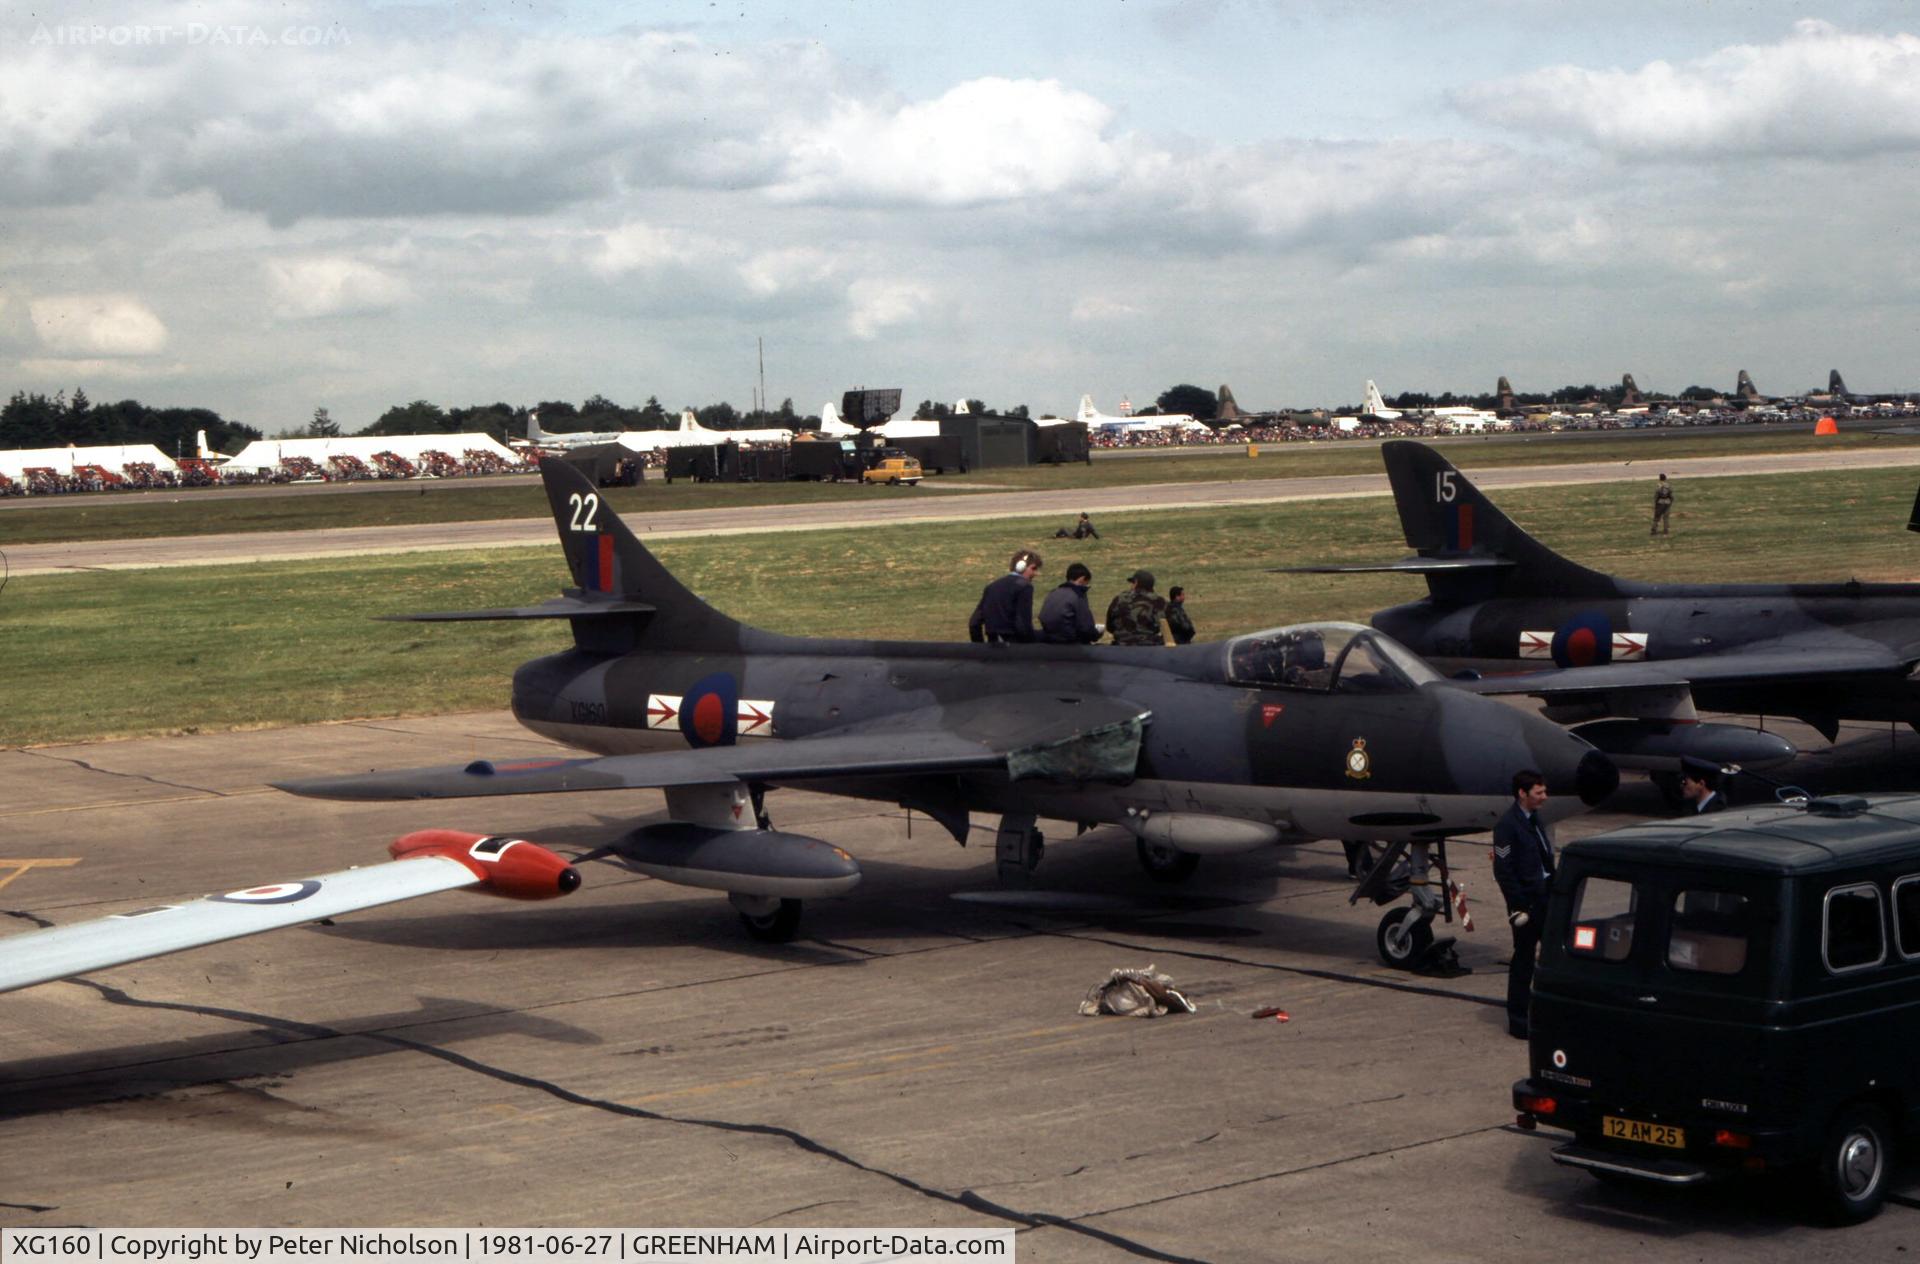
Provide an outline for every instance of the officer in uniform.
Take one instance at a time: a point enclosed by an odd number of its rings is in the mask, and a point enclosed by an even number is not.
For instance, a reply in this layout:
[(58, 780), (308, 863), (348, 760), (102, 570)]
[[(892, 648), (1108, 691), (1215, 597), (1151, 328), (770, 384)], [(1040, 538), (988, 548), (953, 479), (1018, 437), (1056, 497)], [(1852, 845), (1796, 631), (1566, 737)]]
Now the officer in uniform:
[(1549, 795), (1541, 773), (1529, 769), (1515, 773), (1512, 782), (1514, 801), (1493, 830), (1493, 874), (1505, 900), (1513, 941), (1513, 955), (1509, 971), (1506, 1004), (1510, 1036), (1527, 1039), (1530, 989), (1554, 864), (1553, 846), (1547, 825), (1537, 815)]
[(1653, 520), (1650, 534), (1670, 534), (1670, 515), (1674, 498), (1672, 486), (1667, 480), (1667, 475), (1663, 472), (1658, 475), (1659, 479), (1655, 494), (1653, 509)]
[(1130, 590), (1117, 595), (1111, 602), (1106, 613), (1106, 625), (1115, 645), (1156, 646), (1164, 644), (1160, 621), (1168, 603), (1154, 592), (1155, 578), (1150, 571), (1136, 570), (1129, 578)]
[(1682, 809), (1684, 815), (1695, 815), (1723, 811), (1727, 805), (1725, 797), (1719, 790), (1720, 770), (1716, 764), (1686, 756), (1682, 761), (1680, 792), (1688, 806)]
[(969, 620), (969, 636), (971, 641), (1001, 644), (1014, 641), (1031, 642), (1035, 640), (1032, 612), (1032, 580), (1042, 567), (1040, 554), (1023, 548), (1012, 556), (1009, 571), (992, 581), (984, 588), (979, 602)]

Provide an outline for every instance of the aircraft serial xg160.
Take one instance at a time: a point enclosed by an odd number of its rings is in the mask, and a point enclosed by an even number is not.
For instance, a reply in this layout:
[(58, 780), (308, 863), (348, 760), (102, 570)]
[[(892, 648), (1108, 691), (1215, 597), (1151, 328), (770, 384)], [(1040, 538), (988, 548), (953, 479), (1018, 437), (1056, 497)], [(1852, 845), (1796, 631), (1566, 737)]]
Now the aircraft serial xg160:
[[(763, 807), (766, 787), (793, 786), (898, 804), (927, 813), (964, 844), (974, 811), (999, 814), (995, 853), (1003, 871), (1030, 871), (1043, 851), (1036, 819), (1124, 825), (1149, 873), (1172, 880), (1190, 874), (1200, 856), (1320, 838), (1363, 837), (1411, 846), (1423, 866), (1427, 844), (1490, 828), (1510, 803), (1513, 771), (1538, 768), (1569, 811), (1597, 803), (1618, 785), (1613, 765), (1589, 745), (1546, 720), (1451, 687), (1388, 636), (1354, 624), (1303, 624), (1178, 648), (804, 639), (750, 628), (705, 604), (659, 564), (576, 470), (551, 457), (540, 468), (576, 588), (538, 606), (404, 617), (418, 620), (567, 619), (575, 644), (515, 672), (512, 710), (529, 729), (593, 753), (595, 758), (493, 761), (282, 783), (295, 794), (353, 800), (440, 799), (568, 791), (664, 790), (668, 819), (640, 824), (588, 855), (672, 882), (726, 891), (754, 936), (779, 941), (795, 934), (803, 898), (844, 893), (860, 880), (858, 862), (834, 845), (772, 828)], [(464, 884), (522, 895), (559, 894), (579, 881), (565, 863), (525, 842), (432, 830), (395, 843), (396, 862), (301, 884), (242, 892), (170, 911), (182, 934), (157, 947), (138, 938), (139, 917), (123, 921), (130, 941), (110, 951), (93, 940), (23, 967), (37, 937), (74, 936), (80, 926), (31, 933), (0, 944), (0, 989), (246, 932), (221, 919), (236, 902), (278, 909), (287, 923)], [(1412, 916), (1396, 908), (1381, 925), (1401, 954), (1417, 949), (1436, 907), (1430, 901)], [(330, 892), (352, 879), (357, 891), (300, 915), (303, 890)], [(495, 854), (527, 870), (498, 877)], [(206, 940), (190, 939), (196, 918), (207, 921)], [(411, 852), (438, 851), (432, 868)]]
[(1375, 613), (1371, 623), (1447, 671), (1511, 672), (1535, 665), (1547, 670), (1478, 681), (1472, 689), (1540, 695), (1556, 718), (1615, 716), (1575, 730), (1624, 765), (1672, 771), (1682, 756), (1763, 766), (1793, 753), (1779, 738), (1740, 726), (1694, 724), (1695, 705), (1715, 711), (1800, 718), (1832, 741), (1843, 718), (1920, 723), (1920, 683), (1911, 675), (1920, 658), (1920, 584), (1859, 582), (1710, 584), (1642, 583), (1597, 573), (1561, 557), (1514, 524), (1440, 454), (1421, 444), (1394, 440), (1381, 448), (1407, 543), (1418, 554), (1392, 563), (1298, 568), (1317, 572), (1392, 571), (1425, 576), (1428, 597)]

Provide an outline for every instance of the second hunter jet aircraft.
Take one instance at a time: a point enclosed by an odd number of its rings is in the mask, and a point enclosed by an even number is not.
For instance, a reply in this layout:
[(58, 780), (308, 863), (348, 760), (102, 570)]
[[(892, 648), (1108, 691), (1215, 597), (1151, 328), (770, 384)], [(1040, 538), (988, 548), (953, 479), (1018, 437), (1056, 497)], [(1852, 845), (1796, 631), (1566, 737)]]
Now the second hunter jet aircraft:
[(1310, 572), (1389, 571), (1425, 576), (1427, 597), (1375, 613), (1371, 623), (1446, 670), (1501, 672), (1547, 669), (1480, 681), (1473, 689), (1541, 695), (1559, 718), (1614, 716), (1576, 731), (1625, 765), (1673, 772), (1683, 756), (1761, 765), (1793, 753), (1779, 738), (1739, 726), (1693, 723), (1695, 705), (1720, 712), (1798, 717), (1832, 740), (1842, 719), (1895, 720), (1920, 726), (1920, 684), (1910, 675), (1920, 659), (1920, 583), (1649, 583), (1617, 578), (1582, 567), (1541, 544), (1509, 519), (1440, 453), (1418, 443), (1394, 440), (1381, 448), (1407, 543), (1418, 555), (1385, 564), (1291, 568)]
[(930, 814), (964, 844), (973, 811), (998, 814), (997, 857), (1004, 872), (1031, 870), (1042, 853), (1036, 818), (1123, 825), (1136, 837), (1141, 862), (1158, 877), (1184, 878), (1201, 856), (1319, 838), (1431, 840), (1488, 829), (1511, 802), (1511, 773), (1537, 767), (1567, 803), (1595, 804), (1618, 784), (1614, 767), (1586, 743), (1541, 719), (1446, 686), (1426, 665), (1382, 634), (1353, 624), (1300, 625), (1179, 648), (896, 642), (791, 637), (755, 629), (718, 612), (685, 588), (646, 550), (585, 479), (561, 461), (540, 466), (576, 588), (538, 607), (414, 616), (426, 620), (550, 618), (571, 622), (573, 647), (523, 665), (513, 679), (512, 710), (525, 726), (595, 757), (472, 763), (282, 783), (298, 795), (357, 800), (458, 798), (562, 791), (664, 789), (668, 820), (636, 826), (599, 855), (662, 879), (726, 892), (755, 936), (783, 940), (796, 931), (803, 897), (843, 893), (859, 880), (859, 865), (837, 847), (772, 828), (762, 805), (767, 786), (793, 786), (898, 804)]

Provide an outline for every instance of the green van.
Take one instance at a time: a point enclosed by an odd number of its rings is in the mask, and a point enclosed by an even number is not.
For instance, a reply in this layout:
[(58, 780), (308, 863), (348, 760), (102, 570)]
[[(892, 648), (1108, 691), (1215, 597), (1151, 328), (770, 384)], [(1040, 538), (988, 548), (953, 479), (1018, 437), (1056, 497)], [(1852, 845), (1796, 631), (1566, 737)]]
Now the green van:
[(1512, 1089), (1521, 1127), (1548, 1125), (1574, 1134), (1551, 1157), (1609, 1180), (1687, 1184), (1719, 1173), (1791, 1171), (1804, 1177), (1824, 1218), (1846, 1224), (1874, 1216), (1885, 1196), (1896, 1142), (1920, 1116), (1920, 796), (1876, 795), (1750, 808), (1623, 829), (1567, 844), (1557, 867), (1531, 1002), (1528, 1076)]

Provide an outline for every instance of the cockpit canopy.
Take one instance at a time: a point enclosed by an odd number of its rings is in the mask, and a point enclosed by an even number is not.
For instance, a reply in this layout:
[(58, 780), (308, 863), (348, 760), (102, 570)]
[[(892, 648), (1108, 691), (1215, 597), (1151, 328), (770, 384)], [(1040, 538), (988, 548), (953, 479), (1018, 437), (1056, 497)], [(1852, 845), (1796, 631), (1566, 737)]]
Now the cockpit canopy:
[(1374, 629), (1351, 623), (1318, 623), (1276, 628), (1240, 636), (1225, 643), (1227, 681), (1252, 686), (1374, 694), (1408, 692), (1442, 677), (1409, 650)]

